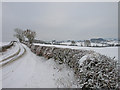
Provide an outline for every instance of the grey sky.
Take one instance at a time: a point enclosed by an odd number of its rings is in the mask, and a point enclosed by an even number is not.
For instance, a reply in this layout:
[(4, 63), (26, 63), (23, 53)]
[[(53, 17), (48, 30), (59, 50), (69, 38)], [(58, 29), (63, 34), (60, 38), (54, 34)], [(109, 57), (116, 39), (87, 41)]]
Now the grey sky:
[(30, 29), (37, 32), (37, 39), (46, 40), (54, 40), (52, 39), (61, 40), (69, 40), (67, 39), (77, 40), (88, 39), (96, 37), (111, 38), (117, 38), (118, 28), (118, 10), (117, 3), (108, 3), (102, 2), (104, 3), (97, 2), (85, 3), (81, 2), (77, 3), (64, 3), (66, 2), (62, 3), (47, 3), (41, 2), (37, 3), (29, 2), (19, 2), (17, 3), (11, 2), (5, 3), (4, 1), (2, 8), (2, 25), (2, 35), (3, 41), (7, 41), (14, 40), (13, 33), (14, 35), (14, 30), (15, 28), (26, 29)]

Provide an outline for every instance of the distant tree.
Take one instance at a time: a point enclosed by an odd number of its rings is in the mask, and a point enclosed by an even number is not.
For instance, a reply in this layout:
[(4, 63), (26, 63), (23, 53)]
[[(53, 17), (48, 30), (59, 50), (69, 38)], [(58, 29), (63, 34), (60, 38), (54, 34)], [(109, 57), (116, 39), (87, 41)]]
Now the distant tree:
[(28, 39), (29, 43), (32, 43), (36, 35), (36, 33), (35, 32), (28, 29), (24, 31), (24, 34), (27, 39)]
[(87, 46), (91, 46), (91, 44), (90, 40), (84, 40), (84, 46), (89, 47)]
[(71, 41), (71, 45), (74, 46), (76, 45), (76, 42), (75, 41)]
[(71, 42), (71, 40), (67, 40), (67, 42)]
[(72, 44), (75, 44), (75, 41), (71, 41)]
[(55, 44), (56, 42), (56, 40), (52, 40), (52, 44)]
[(19, 38), (17, 39), (21, 42), (25, 40), (24, 35), (24, 31), (20, 29), (16, 28), (14, 31), (17, 33), (13, 35), (17, 38)]
[(83, 46), (82, 42), (81, 41), (81, 46)]

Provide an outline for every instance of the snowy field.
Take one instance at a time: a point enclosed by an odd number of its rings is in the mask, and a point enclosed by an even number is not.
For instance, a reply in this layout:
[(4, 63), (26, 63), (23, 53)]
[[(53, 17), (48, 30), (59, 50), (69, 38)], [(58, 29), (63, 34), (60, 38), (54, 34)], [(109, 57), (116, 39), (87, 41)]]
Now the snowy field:
[[(90, 42), (91, 46), (106, 46), (108, 44), (114, 44), (115, 45), (120, 44), (120, 42), (116, 41), (112, 41), (108, 42), (103, 43), (105, 44), (101, 43), (95, 43), (91, 42), (91, 44)], [(63, 42), (59, 44), (67, 45), (67, 46), (71, 45), (71, 42)], [(83, 45), (84, 47), (84, 42), (78, 42), (74, 43), (78, 46), (79, 46)]]
[(56, 45), (52, 45), (40, 44), (34, 43), (34, 45), (47, 46), (52, 46), (61, 48), (65, 48), (78, 49), (88, 50), (92, 50), (97, 52), (103, 55), (105, 55), (109, 57), (114, 58), (117, 60), (118, 60), (118, 47), (86, 47), (74, 46), (70, 46)]

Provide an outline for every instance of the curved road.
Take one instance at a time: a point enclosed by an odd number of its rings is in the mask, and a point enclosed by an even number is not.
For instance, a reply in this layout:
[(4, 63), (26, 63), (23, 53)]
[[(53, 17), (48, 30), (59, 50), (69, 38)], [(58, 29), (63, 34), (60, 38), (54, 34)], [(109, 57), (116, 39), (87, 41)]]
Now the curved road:
[(5, 65), (2, 69), (2, 87), (5, 88), (61, 88), (59, 87), (64, 88), (62, 87), (68, 88), (73, 87), (73, 88), (77, 87), (75, 77), (74, 79), (74, 74), (72, 70), (66, 66), (64, 65), (60, 65), (55, 62), (51, 59), (47, 60), (45, 58), (37, 56), (31, 52), (29, 48), (26, 46), (22, 44), (19, 45), (23, 46), (26, 49), (26, 53), (21, 57), (17, 60), (13, 62), (8, 65)]
[(8, 53), (5, 53), (1, 56), (0, 61), (0, 66), (4, 66), (9, 64), (17, 59), (23, 55), (26, 51), (26, 50), (20, 43), (14, 42), (14, 46), (15, 45), (14, 47), (13, 45), (11, 49), (6, 52)]

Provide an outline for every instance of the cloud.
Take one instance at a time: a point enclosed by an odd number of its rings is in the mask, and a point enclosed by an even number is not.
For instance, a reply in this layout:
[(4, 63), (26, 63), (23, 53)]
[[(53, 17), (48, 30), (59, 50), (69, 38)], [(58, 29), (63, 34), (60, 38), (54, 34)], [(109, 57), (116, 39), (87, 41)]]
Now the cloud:
[[(118, 32), (117, 25), (118, 27), (117, 22), (117, 3), (71, 3), (43, 3), (45, 2), (39, 3), (28, 3), (22, 2), (24, 3), (3, 3), (3, 19), (3, 40), (8, 41), (13, 39), (14, 28), (28, 29), (27, 28), (37, 31), (37, 38), (44, 40), (50, 40), (54, 39), (58, 40), (77, 39), (75, 40), (82, 39), (88, 39), (90, 38), (99, 36), (104, 37), (117, 37), (117, 30)], [(6, 35), (5, 37), (6, 33), (10, 35), (7, 38)]]

